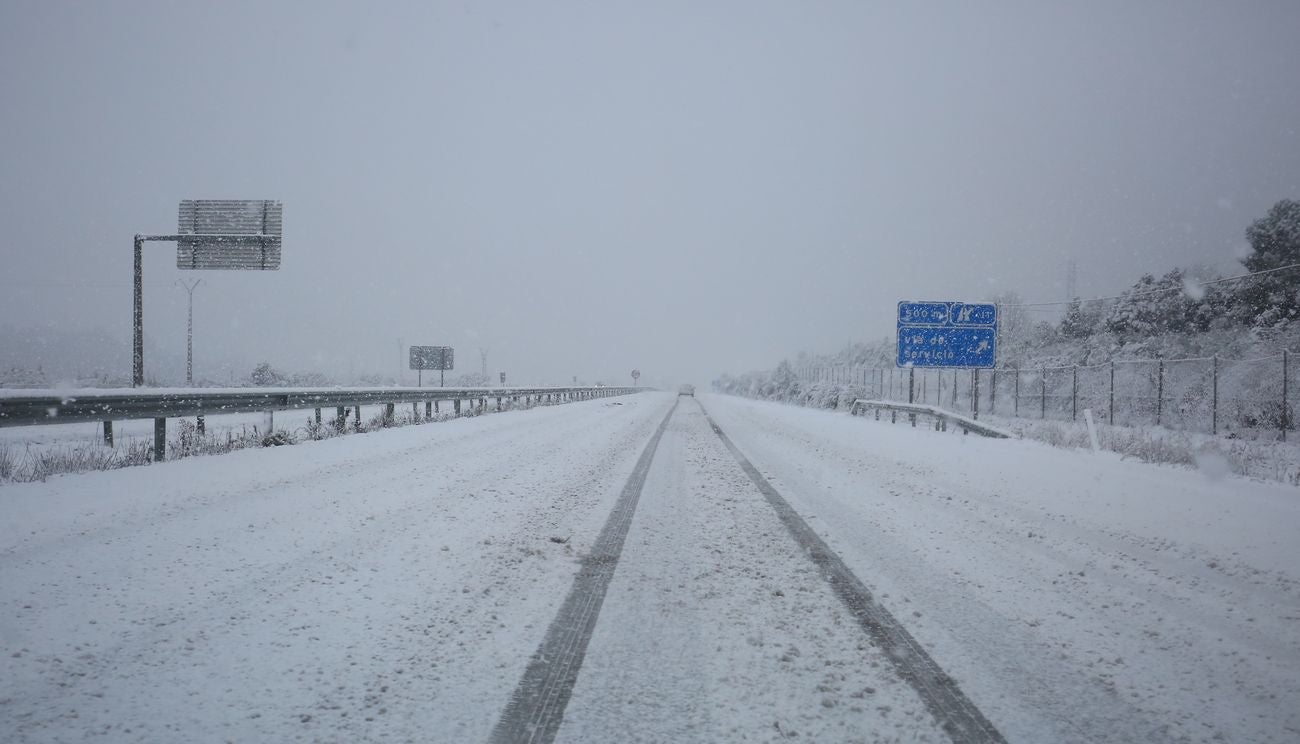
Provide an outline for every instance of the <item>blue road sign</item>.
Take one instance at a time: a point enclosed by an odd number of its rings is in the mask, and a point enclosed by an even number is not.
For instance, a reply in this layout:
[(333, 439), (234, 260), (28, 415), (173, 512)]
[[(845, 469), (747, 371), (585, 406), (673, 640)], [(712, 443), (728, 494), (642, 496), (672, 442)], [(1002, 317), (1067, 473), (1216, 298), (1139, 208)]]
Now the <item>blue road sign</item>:
[(898, 306), (897, 347), (897, 365), (901, 367), (993, 368), (996, 360), (997, 316), (995, 305), (954, 302), (900, 302)]

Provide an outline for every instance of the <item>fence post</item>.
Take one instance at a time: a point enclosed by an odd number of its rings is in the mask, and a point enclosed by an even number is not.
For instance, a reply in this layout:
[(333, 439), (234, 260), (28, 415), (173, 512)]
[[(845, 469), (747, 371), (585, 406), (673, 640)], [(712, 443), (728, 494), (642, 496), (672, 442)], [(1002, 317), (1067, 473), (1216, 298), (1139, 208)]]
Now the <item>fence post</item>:
[(1218, 393), (1218, 361), (1217, 354), (1212, 357), (1212, 434), (1217, 435)]
[(1045, 419), (1046, 399), (1046, 368), (1044, 365), (1040, 370), (1041, 374), (1040, 381), (1041, 392), (1040, 411), (1040, 418)]
[(1077, 421), (1077, 405), (1078, 399), (1077, 376), (1078, 365), (1073, 365), (1072, 370), (1072, 421)]
[(1164, 372), (1164, 359), (1159, 359), (1158, 364), (1157, 395), (1156, 398), (1156, 426), (1161, 425), (1162, 419), (1163, 392)]
[(1287, 425), (1291, 423), (1291, 412), (1287, 410), (1287, 350), (1283, 348), (1282, 353), (1282, 442), (1287, 441)]
[(1020, 396), (1019, 392), (1020, 384), (1020, 371), (1018, 367), (1014, 371), (1014, 391), (1013, 395), (1014, 399), (1014, 415), (1018, 417), (1019, 407), (1019, 400)]
[(1114, 410), (1115, 390), (1115, 363), (1113, 358), (1110, 363), (1109, 400), (1109, 412), (1108, 423), (1114, 426), (1115, 422)]
[(999, 370), (995, 367), (991, 370), (990, 393), (990, 399), (989, 414), (996, 414), (997, 371)]
[(979, 415), (979, 369), (971, 369), (972, 389), (972, 405), (973, 419), (977, 420)]
[[(908, 403), (910, 404), (914, 403), (915, 387), (915, 366), (909, 367), (908, 388), (909, 388)], [(916, 424), (916, 414), (912, 412), (909, 416), (911, 425), (915, 428)]]

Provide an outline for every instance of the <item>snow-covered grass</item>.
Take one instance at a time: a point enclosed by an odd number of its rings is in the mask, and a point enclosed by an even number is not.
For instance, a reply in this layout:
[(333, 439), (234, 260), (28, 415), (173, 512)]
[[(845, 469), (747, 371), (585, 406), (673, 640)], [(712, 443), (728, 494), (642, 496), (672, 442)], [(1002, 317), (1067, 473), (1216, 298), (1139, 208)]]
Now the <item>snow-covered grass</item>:
[[(1195, 467), (1300, 486), (1300, 446), (1295, 443), (1246, 439), (1151, 426), (1123, 426), (1098, 423), (1099, 446), (1103, 449), (1146, 462)], [(825, 410), (850, 410), (853, 401), (870, 395), (872, 390), (859, 384), (816, 382), (803, 385), (794, 396), (774, 388), (750, 387), (729, 391), (744, 397), (788, 403)], [(1021, 437), (1041, 441), (1058, 447), (1087, 449), (1092, 446), (1083, 420), (1077, 422), (983, 415), (980, 419), (1012, 431)]]
[[(1101, 449), (1146, 462), (1179, 465), (1224, 474), (1228, 473), (1300, 486), (1300, 446), (1290, 443), (1235, 439), (1153, 426), (1130, 427), (1096, 424)], [(985, 417), (1021, 436), (1065, 448), (1086, 449), (1092, 446), (1084, 423), (1004, 417)]]

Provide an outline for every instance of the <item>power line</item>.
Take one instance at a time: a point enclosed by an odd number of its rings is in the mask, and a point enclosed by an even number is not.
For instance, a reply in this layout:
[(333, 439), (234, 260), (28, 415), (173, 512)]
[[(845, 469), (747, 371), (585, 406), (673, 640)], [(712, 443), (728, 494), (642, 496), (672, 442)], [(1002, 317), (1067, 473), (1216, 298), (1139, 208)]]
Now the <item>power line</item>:
[[(1184, 291), (1186, 285), (1182, 287), (1173, 287), (1139, 291), (1112, 296), (1083, 299), (1077, 299), (1079, 304), (1124, 299), (1133, 297)], [(1191, 286), (1209, 286), (1282, 271), (1300, 268), (1300, 262), (1280, 267), (1197, 283)], [(1038, 308), (1064, 306), (1072, 304), (1076, 299), (1065, 301), (1028, 303), (1006, 303), (999, 305), (1003, 307)]]

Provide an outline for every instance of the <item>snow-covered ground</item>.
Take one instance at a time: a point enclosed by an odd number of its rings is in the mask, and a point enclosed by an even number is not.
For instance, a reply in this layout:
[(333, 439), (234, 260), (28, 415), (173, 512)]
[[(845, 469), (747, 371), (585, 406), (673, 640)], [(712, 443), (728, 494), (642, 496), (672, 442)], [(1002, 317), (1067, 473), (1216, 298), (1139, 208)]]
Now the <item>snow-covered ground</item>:
[[(946, 739), (918, 697), (856, 624), (709, 426), (703, 408), (1010, 741), (1295, 741), (1300, 734), (1300, 507), (1294, 489), (1012, 440), (991, 440), (730, 397), (683, 398), (659, 445), (561, 728), (558, 741), (937, 741)], [(110, 740), (486, 740), (648, 441), (673, 403), (672, 395), (647, 393), (306, 443), (0, 487), (0, 730), (15, 742), (65, 740), (103, 734)]]
[(1296, 741), (1300, 731), (1300, 506), (1294, 488), (1120, 459), (1117, 455), (1055, 449), (1037, 442), (986, 439), (771, 403), (709, 395), (704, 402), (723, 429), (899, 618), (1012, 741)]

